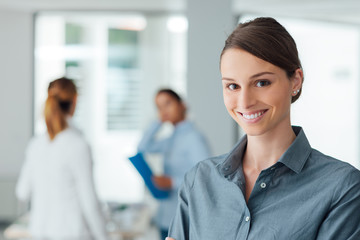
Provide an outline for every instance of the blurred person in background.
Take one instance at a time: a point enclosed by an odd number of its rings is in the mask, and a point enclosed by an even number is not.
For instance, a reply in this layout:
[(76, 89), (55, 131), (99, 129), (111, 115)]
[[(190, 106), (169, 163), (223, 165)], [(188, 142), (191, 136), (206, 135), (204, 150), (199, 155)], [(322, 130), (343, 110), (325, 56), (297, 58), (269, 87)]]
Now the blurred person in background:
[(46, 101), (44, 114), (47, 128), (47, 133), (32, 139), (27, 147), (25, 161), (17, 184), (16, 193), (18, 199), (25, 201), (30, 200), (31, 204), (29, 228), (32, 238), (39, 240), (86, 240), (91, 239), (102, 240), (107, 239), (104, 222), (99, 203), (94, 187), (92, 163), (90, 148), (79, 131), (72, 126), (71, 119), (75, 111), (77, 96), (77, 88), (71, 79), (61, 78), (50, 82), (48, 89), (48, 97)]
[[(158, 110), (159, 120), (152, 124), (147, 130), (144, 135), (138, 146), (138, 151), (145, 153), (158, 153), (162, 154), (164, 161), (164, 175), (154, 177), (153, 182), (161, 189), (170, 190), (170, 196), (166, 199), (159, 200), (159, 207), (155, 221), (160, 230), (162, 239), (168, 235), (168, 230), (171, 220), (175, 214), (177, 203), (177, 195), (178, 189), (183, 179), (185, 173), (200, 161), (210, 156), (210, 149), (203, 135), (195, 128), (194, 124), (186, 119), (186, 108), (185, 104), (179, 95), (171, 89), (161, 89), (156, 93), (155, 102)], [(174, 126), (174, 130), (169, 137), (161, 139), (155, 137), (165, 122), (169, 122)]]

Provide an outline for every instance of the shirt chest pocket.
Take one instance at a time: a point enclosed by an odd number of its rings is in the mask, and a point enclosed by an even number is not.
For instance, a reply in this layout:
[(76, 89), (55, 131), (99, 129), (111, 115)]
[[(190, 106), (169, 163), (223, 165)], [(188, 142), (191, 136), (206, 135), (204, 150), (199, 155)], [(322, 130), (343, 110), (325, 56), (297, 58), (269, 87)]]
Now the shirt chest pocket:
[(208, 209), (207, 211), (199, 209), (200, 210), (193, 213), (199, 216), (197, 217), (192, 217), (193, 222), (190, 222), (190, 239), (196, 239), (201, 240), (205, 239), (208, 240), (231, 239), (236, 239), (237, 234), (242, 227), (242, 219), (245, 219), (244, 214), (240, 212), (236, 211), (229, 211), (229, 209), (221, 208), (213, 208), (212, 210)]
[(240, 189), (234, 184), (228, 184), (221, 189), (223, 193), (229, 193), (225, 194), (216, 193), (219, 189), (218, 187), (212, 188), (212, 186), (215, 186), (207, 181), (203, 181), (199, 184), (203, 186), (195, 189), (196, 193), (191, 196), (197, 196), (191, 198), (189, 209), (190, 219), (190, 239), (208, 240), (231, 239), (236, 239), (239, 231), (242, 231), (247, 228), (246, 214), (245, 204), (242, 204), (243, 198)]

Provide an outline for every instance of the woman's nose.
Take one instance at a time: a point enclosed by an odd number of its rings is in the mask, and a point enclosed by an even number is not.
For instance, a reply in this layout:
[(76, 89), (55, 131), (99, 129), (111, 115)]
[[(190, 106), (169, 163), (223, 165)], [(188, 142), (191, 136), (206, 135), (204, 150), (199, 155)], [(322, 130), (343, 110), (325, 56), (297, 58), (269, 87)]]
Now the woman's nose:
[(239, 91), (238, 103), (238, 107), (239, 106), (243, 109), (248, 109), (252, 107), (256, 102), (256, 97), (254, 93), (249, 89), (244, 88)]

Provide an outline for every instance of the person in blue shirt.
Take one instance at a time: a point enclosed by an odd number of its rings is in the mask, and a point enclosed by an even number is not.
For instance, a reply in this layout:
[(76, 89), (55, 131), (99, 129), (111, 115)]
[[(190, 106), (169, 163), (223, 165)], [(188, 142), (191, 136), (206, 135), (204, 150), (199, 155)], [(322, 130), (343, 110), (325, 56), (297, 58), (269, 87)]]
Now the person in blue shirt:
[[(353, 240), (360, 239), (360, 171), (349, 164), (325, 155), (311, 147), (302, 128), (290, 125), (290, 107), (301, 95), (304, 77), (295, 42), (286, 29), (273, 18), (257, 18), (251, 21), (239, 24), (226, 41), (220, 59), (220, 65), (224, 102), (229, 114), (241, 127), (246, 134), (229, 153), (202, 161), (187, 173), (179, 192), (179, 202), (176, 214), (169, 230), (169, 239), (184, 240), (217, 240), (221, 239), (274, 240)], [(316, 115), (304, 112), (311, 117), (322, 117)], [(326, 85), (317, 91), (326, 91)]]
[[(177, 93), (170, 89), (161, 89), (156, 93), (155, 102), (158, 110), (159, 120), (152, 124), (147, 130), (144, 135), (138, 146), (138, 151), (144, 153), (162, 153), (164, 161), (164, 175), (153, 177), (153, 181), (160, 189), (169, 190), (170, 192), (169, 198), (165, 199), (159, 200), (159, 207), (155, 221), (160, 230), (162, 239), (167, 238), (169, 225), (175, 214), (177, 203), (177, 193), (185, 173), (202, 160), (210, 157), (210, 148), (205, 138), (195, 127), (193, 123), (186, 119), (186, 107), (183, 101)], [(160, 140), (155, 137), (164, 122), (169, 122), (174, 126), (174, 130), (171, 136)]]

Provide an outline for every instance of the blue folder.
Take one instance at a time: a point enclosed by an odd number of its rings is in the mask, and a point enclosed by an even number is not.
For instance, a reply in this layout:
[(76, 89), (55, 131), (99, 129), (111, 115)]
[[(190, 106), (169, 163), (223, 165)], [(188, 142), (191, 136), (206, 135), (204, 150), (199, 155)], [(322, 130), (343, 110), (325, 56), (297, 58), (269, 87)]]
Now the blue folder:
[(140, 174), (143, 179), (145, 183), (145, 184), (155, 198), (160, 199), (164, 199), (169, 197), (169, 191), (163, 190), (154, 185), (152, 178), (153, 174), (150, 168), (146, 162), (142, 154), (143, 153), (138, 152), (135, 156), (129, 157), (129, 159)]

